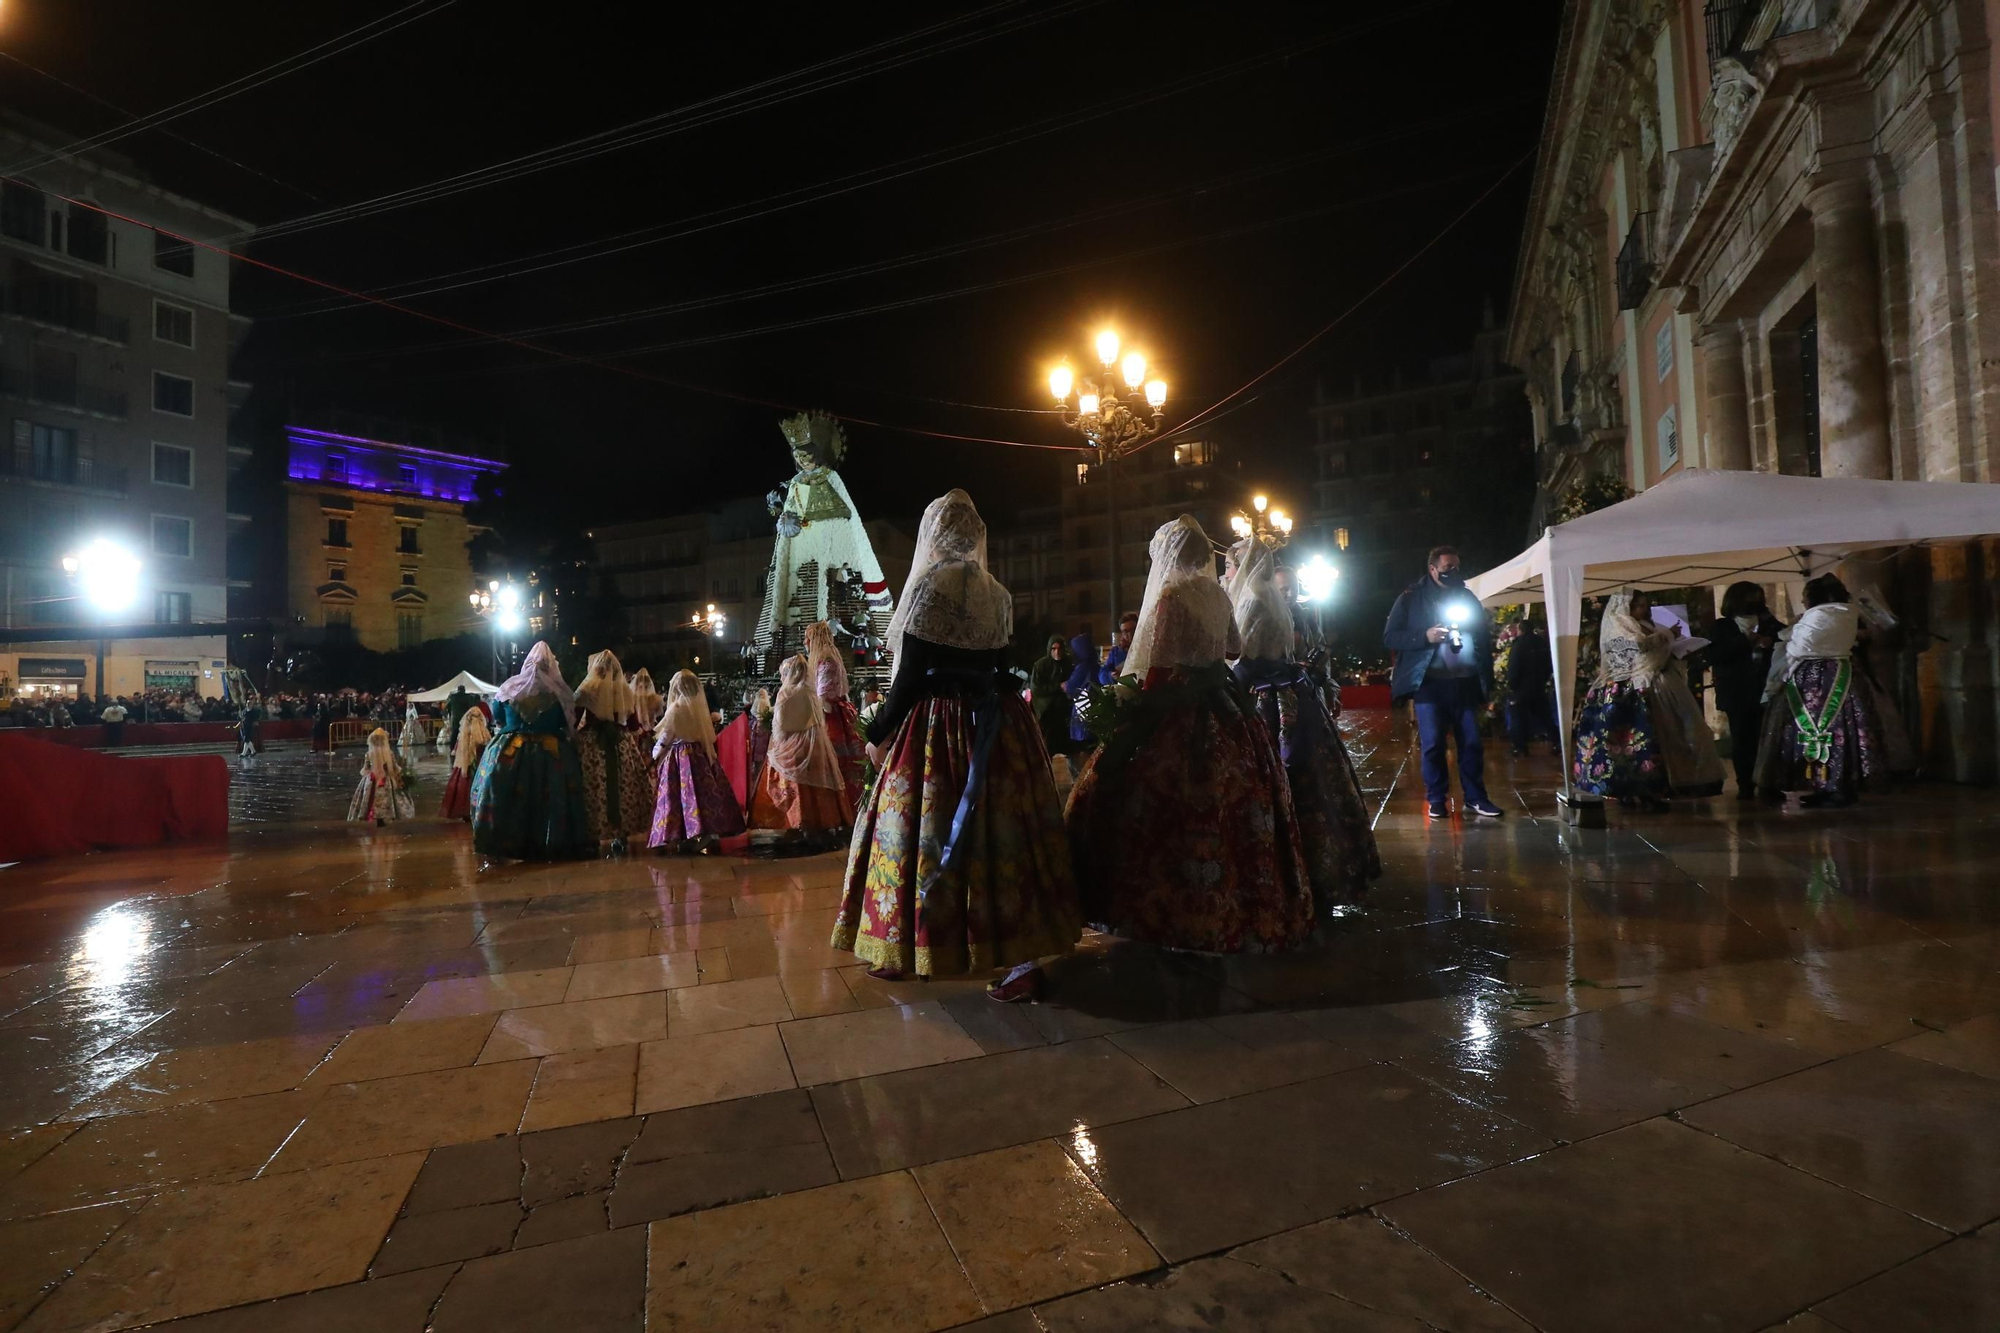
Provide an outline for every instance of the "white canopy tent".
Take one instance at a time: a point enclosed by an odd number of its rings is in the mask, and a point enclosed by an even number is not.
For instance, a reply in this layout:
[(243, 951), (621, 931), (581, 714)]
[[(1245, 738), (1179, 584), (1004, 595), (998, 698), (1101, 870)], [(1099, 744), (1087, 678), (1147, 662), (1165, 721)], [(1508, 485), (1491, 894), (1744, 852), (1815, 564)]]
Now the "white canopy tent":
[(487, 683), (467, 672), (462, 671), (435, 689), (406, 695), (409, 702), (424, 703), (446, 701), (460, 686), (476, 696), (489, 697), (495, 693), (498, 687)]
[(1582, 599), (1627, 588), (1652, 590), (1724, 584), (1735, 581), (1793, 584), (1822, 574), (1855, 553), (1932, 542), (1966, 540), (2000, 534), (2000, 485), (1801, 477), (1760, 472), (1683, 470), (1631, 499), (1548, 529), (1538, 541), (1516, 557), (1467, 581), (1469, 590), (1487, 606), (1546, 601), (1567, 790), (1574, 706), (1569, 685), (1575, 675)]

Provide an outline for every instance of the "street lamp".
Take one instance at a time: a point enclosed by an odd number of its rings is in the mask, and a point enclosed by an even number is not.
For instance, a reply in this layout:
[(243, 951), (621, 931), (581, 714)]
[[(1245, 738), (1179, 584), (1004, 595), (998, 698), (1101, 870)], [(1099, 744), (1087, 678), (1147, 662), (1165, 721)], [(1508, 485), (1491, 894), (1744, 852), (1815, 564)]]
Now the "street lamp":
[[(1066, 363), (1052, 368), (1047, 383), (1065, 426), (1083, 435), (1105, 476), (1108, 537), (1111, 623), (1115, 626), (1119, 618), (1118, 507), (1113, 464), (1129, 454), (1161, 428), (1168, 387), (1164, 379), (1147, 379), (1147, 357), (1135, 350), (1126, 350), (1121, 360), (1122, 341), (1116, 331), (1106, 328), (1095, 337), (1095, 352), (1102, 369), (1080, 380)], [(1127, 396), (1135, 399), (1131, 407), (1119, 395), (1121, 379)], [(1141, 398), (1144, 406), (1135, 412)]]
[(1294, 521), (1283, 508), (1272, 508), (1266, 494), (1256, 494), (1252, 500), (1252, 514), (1237, 513), (1231, 517), (1231, 527), (1239, 539), (1254, 536), (1265, 545), (1275, 551), (1288, 544)]
[[(497, 678), (511, 674), (515, 636), (525, 627), (525, 619), (521, 611), (522, 597), (520, 589), (510, 580), (503, 584), (499, 579), (491, 579), (484, 588), (476, 588), (468, 594), (468, 603), (474, 614), (490, 623), (492, 630), (492, 670)], [(503, 663), (501, 645), (503, 635), (507, 640), (507, 651)]]
[(726, 614), (718, 610), (714, 603), (708, 603), (704, 612), (696, 612), (691, 618), (689, 623), (691, 628), (719, 637), (724, 633), (727, 619)]
[[(64, 555), (60, 563), (65, 575), (77, 584), (83, 599), (101, 622), (128, 610), (138, 599), (141, 562), (126, 546), (100, 536), (78, 552)], [(105, 638), (101, 635), (97, 638), (95, 692), (99, 697), (108, 695), (104, 677)]]

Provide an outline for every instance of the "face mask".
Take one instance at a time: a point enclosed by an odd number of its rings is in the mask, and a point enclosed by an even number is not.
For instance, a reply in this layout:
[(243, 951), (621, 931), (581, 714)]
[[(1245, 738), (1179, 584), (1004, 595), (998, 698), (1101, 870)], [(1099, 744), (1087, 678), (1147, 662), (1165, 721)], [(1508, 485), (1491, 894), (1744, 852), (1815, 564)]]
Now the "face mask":
[(1442, 571), (1437, 575), (1438, 580), (1443, 586), (1455, 588), (1462, 585), (1463, 581), (1462, 573), (1456, 570)]

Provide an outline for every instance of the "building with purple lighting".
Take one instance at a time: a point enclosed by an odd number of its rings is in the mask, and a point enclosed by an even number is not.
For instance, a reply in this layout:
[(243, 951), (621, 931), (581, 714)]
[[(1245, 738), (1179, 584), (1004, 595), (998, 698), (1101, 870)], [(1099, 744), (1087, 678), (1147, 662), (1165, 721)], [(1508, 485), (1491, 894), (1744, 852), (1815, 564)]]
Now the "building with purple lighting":
[(376, 651), (395, 651), (482, 628), (466, 597), (475, 582), (468, 546), (481, 530), (464, 515), (480, 475), (502, 472), (506, 465), (496, 460), (302, 426), (286, 426), (287, 610), (294, 638), (301, 642), (351, 641)]

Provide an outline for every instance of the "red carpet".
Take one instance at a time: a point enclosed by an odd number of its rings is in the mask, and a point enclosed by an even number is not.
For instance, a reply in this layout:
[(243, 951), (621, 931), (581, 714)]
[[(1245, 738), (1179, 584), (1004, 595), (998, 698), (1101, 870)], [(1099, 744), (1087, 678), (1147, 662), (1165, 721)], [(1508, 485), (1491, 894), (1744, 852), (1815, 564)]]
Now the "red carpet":
[(51, 743), (17, 731), (0, 731), (0, 833), (0, 862), (79, 854), (100, 848), (144, 846), (169, 841), (224, 837), (227, 833), (229, 770), (222, 756), (121, 758)]
[[(141, 723), (129, 721), (125, 725), (121, 745), (126, 748), (162, 745), (226, 743), (235, 744), (239, 738), (235, 722), (207, 722)], [(104, 728), (100, 725), (30, 729), (26, 734), (51, 743), (87, 748), (104, 746)], [(262, 742), (309, 738), (312, 728), (311, 719), (267, 720), (260, 725), (259, 737)]]

